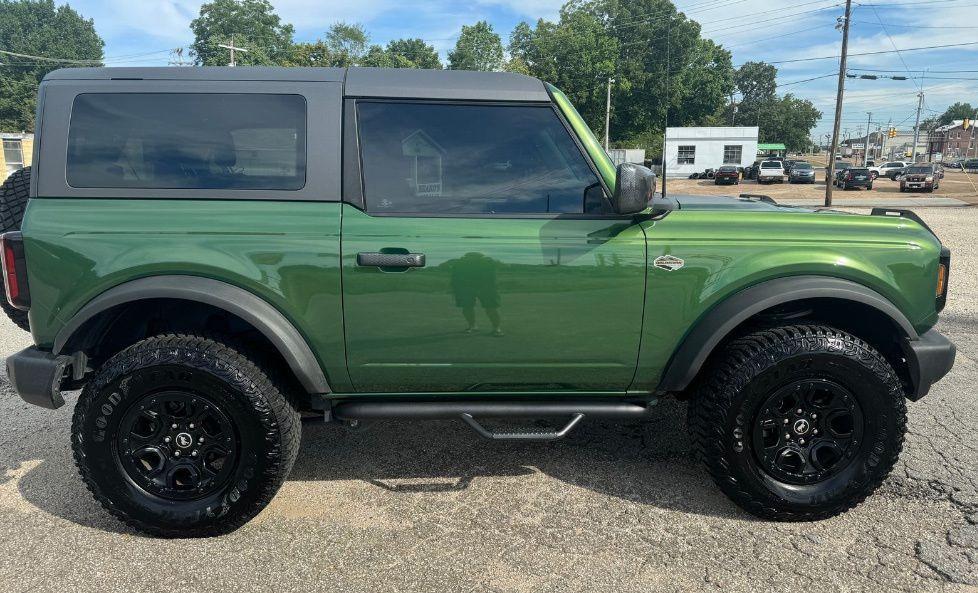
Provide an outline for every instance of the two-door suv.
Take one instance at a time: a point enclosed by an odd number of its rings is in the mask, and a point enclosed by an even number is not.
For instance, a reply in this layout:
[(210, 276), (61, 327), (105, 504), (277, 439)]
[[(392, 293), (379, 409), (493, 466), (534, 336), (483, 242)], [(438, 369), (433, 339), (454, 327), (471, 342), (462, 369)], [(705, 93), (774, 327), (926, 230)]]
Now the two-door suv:
[[(933, 329), (946, 298), (950, 254), (916, 215), (898, 210), (859, 215), (780, 206), (764, 196), (722, 197), (661, 196), (650, 170), (629, 163), (615, 167), (564, 94), (537, 79), (508, 73), (379, 69), (165, 68), (55, 70), (40, 86), (34, 166), (14, 174), (3, 186), (3, 267), (9, 316), (31, 332), (36, 345), (7, 358), (8, 379), (24, 401), (53, 409), (65, 404), (62, 392), (81, 389), (74, 411), (71, 444), (83, 481), (107, 511), (140, 530), (164, 536), (209, 535), (237, 528), (261, 511), (285, 480), (299, 452), (301, 416), (353, 424), (373, 419), (459, 419), (490, 440), (558, 439), (589, 418), (642, 419), (660, 397), (686, 398), (696, 449), (721, 489), (748, 512), (778, 520), (820, 519), (845, 511), (875, 490), (896, 462), (905, 433), (906, 401), (921, 398), (952, 366), (955, 347)], [(494, 428), (501, 418), (518, 423), (549, 417), (554, 429), (507, 432)]]

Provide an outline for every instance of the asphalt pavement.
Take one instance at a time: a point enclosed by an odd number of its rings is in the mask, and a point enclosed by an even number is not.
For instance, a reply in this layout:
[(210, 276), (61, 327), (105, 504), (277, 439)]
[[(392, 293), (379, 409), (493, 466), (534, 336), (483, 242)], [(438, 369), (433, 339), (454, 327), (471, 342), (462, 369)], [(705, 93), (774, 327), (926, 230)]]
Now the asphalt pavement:
[[(909, 406), (909, 432), (899, 464), (879, 492), (853, 511), (822, 522), (786, 524), (755, 520), (729, 502), (690, 456), (684, 405), (670, 400), (659, 405), (652, 419), (643, 423), (590, 422), (564, 442), (524, 445), (488, 443), (456, 422), (376, 423), (354, 430), (332, 425), (306, 424), (298, 465), (274, 501), (257, 519), (231, 535), (201, 540), (160, 540), (145, 537), (122, 526), (95, 503), (81, 483), (70, 455), (69, 426), (75, 395), (56, 412), (28, 406), (13, 394), (5, 380), (0, 385), (0, 592), (222, 591), (535, 591), (585, 592), (628, 591), (929, 591), (978, 592), (978, 252), (978, 209), (935, 208), (917, 210), (953, 250), (949, 302), (939, 326), (960, 348), (955, 368), (926, 398)], [(0, 322), (0, 356), (29, 345), (29, 337), (3, 318)]]

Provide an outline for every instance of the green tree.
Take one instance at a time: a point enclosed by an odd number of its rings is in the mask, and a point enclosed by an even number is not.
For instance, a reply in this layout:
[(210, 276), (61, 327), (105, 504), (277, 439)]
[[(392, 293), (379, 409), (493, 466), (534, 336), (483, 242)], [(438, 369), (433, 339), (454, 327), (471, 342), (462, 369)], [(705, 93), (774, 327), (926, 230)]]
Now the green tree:
[(769, 103), (769, 108), (759, 130), (759, 142), (783, 142), (789, 151), (803, 151), (810, 143), (810, 133), (821, 117), (821, 113), (810, 101), (797, 98), (790, 93)]
[(744, 103), (769, 101), (775, 99), (777, 85), (776, 81), (777, 69), (772, 65), (762, 62), (749, 61), (736, 70), (734, 77), (735, 84), (742, 95)]
[(53, 0), (0, 0), (0, 49), (18, 54), (50, 58), (45, 60), (0, 53), (0, 131), (33, 131), (35, 121), (36, 97), (39, 83), (45, 74), (60, 67), (85, 65), (92, 66), (102, 65), (104, 43), (95, 30), (93, 20), (84, 18), (67, 5), (56, 6)]
[(368, 49), (369, 37), (361, 24), (350, 24), (343, 22), (338, 22), (333, 24), (327, 32), (325, 38), (325, 44), (330, 54), (331, 65), (341, 67), (354, 66), (359, 65), (366, 54)]
[[(790, 94), (781, 97), (777, 96), (777, 69), (772, 65), (762, 62), (747, 62), (736, 71), (734, 78), (742, 96), (736, 116), (736, 122), (741, 125), (756, 125), (759, 129), (759, 138), (761, 142), (784, 143), (789, 151), (804, 150), (810, 143), (810, 133), (821, 117), (821, 113), (810, 101), (797, 98)], [(729, 121), (729, 105), (722, 110), (723, 116), (717, 118), (721, 121)]]
[(615, 144), (644, 147), (656, 153), (660, 152), (667, 105), (670, 125), (694, 125), (710, 122), (734, 88), (730, 53), (711, 41), (701, 37), (699, 24), (680, 14), (670, 0), (571, 0), (561, 9), (557, 23), (540, 19), (535, 26), (520, 22), (511, 34), (508, 48), (510, 56), (507, 69), (527, 72), (555, 84), (568, 94), (593, 130), (603, 133), (607, 78), (616, 79), (612, 91), (611, 136)]
[(202, 5), (198, 17), (192, 21), (190, 26), (195, 38), (191, 48), (197, 65), (216, 66), (228, 65), (229, 59), (229, 50), (218, 46), (232, 43), (249, 51), (236, 53), (236, 62), (241, 65), (272, 65), (287, 62), (293, 54), (293, 30), (292, 24), (282, 23), (268, 0), (212, 0)]
[(331, 52), (323, 40), (317, 40), (314, 42), (301, 42), (293, 44), (288, 56), (279, 63), (283, 66), (296, 67), (327, 67), (332, 65), (331, 60)]
[(407, 67), (426, 69), (443, 69), (437, 52), (434, 47), (426, 43), (421, 39), (415, 38), (413, 39), (400, 39), (391, 41), (387, 44), (386, 51), (392, 57), (396, 56), (406, 59), (411, 65)]
[(960, 120), (967, 118), (974, 120), (978, 110), (969, 103), (956, 102), (946, 109), (944, 113), (937, 117), (937, 126), (947, 125), (956, 120)]
[(503, 46), (499, 36), (488, 22), (484, 20), (470, 26), (464, 26), (453, 50), (448, 54), (449, 68), (455, 70), (466, 70), (497, 71), (502, 69), (503, 63)]

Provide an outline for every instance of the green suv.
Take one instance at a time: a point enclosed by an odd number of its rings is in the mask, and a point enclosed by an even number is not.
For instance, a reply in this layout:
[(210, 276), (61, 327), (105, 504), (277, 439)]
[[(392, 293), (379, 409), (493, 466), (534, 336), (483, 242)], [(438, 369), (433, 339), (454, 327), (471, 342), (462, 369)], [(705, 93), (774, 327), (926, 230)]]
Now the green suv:
[[(865, 216), (780, 206), (765, 196), (707, 197), (660, 195), (652, 171), (633, 164), (614, 166), (565, 95), (537, 79), (508, 73), (381, 69), (169, 68), (84, 68), (53, 71), (40, 86), (34, 166), (7, 179), (0, 213), (7, 312), (32, 334), (35, 345), (6, 359), (10, 382), (26, 402), (54, 409), (66, 403), (61, 393), (78, 389), (71, 444), (84, 483), (106, 510), (137, 529), (163, 536), (200, 536), (230, 531), (257, 515), (285, 480), (299, 452), (302, 418), (354, 424), (376, 419), (459, 419), (487, 439), (556, 440), (591, 418), (643, 419), (660, 397), (689, 399), (689, 425), (699, 455), (723, 492), (752, 514), (775, 520), (818, 520), (850, 509), (877, 488), (896, 462), (905, 433), (906, 401), (920, 398), (952, 367), (955, 347), (933, 329), (946, 297), (950, 253), (913, 213), (883, 210)], [(493, 425), (548, 419), (551, 429), (501, 431)]]

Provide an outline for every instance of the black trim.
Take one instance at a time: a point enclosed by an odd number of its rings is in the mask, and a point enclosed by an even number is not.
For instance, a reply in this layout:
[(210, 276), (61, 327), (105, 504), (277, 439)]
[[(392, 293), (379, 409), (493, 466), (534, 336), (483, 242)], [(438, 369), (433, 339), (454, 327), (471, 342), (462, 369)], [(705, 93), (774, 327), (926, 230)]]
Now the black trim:
[(321, 366), (305, 339), (292, 323), (280, 312), (266, 301), (246, 290), (221, 281), (195, 276), (169, 275), (142, 278), (113, 287), (90, 301), (71, 318), (57, 334), (52, 351), (54, 355), (61, 354), (66, 345), (87, 322), (98, 314), (118, 305), (140, 300), (162, 298), (181, 299), (204, 303), (223, 309), (239, 317), (257, 329), (273, 344), (289, 365), (304, 388), (310, 393), (327, 393), (331, 390)]
[(873, 307), (894, 321), (906, 339), (914, 341), (920, 338), (913, 326), (903, 313), (885, 297), (871, 289), (851, 281), (831, 277), (813, 276), (793, 276), (768, 281), (743, 290), (729, 297), (714, 307), (700, 318), (673, 355), (664, 372), (657, 390), (664, 392), (676, 392), (685, 390), (696, 376), (715, 347), (739, 325), (752, 316), (772, 307), (794, 301), (815, 298), (831, 298), (855, 302)]
[(904, 349), (907, 359), (911, 377), (912, 389), (907, 398), (913, 401), (917, 401), (929, 392), (931, 386), (946, 375), (952, 367), (956, 356), (956, 346), (936, 330), (932, 329), (923, 334), (916, 340), (905, 340)]
[(348, 203), (361, 210), (365, 210), (363, 184), (361, 170), (359, 135), (357, 120), (356, 101), (352, 99), (344, 99), (343, 108), (342, 183), (342, 201)]
[(57, 409), (66, 403), (60, 393), (61, 383), (67, 376), (72, 365), (72, 357), (42, 351), (32, 346), (8, 357), (6, 363), (8, 379), (14, 390), (27, 403), (49, 409)]

